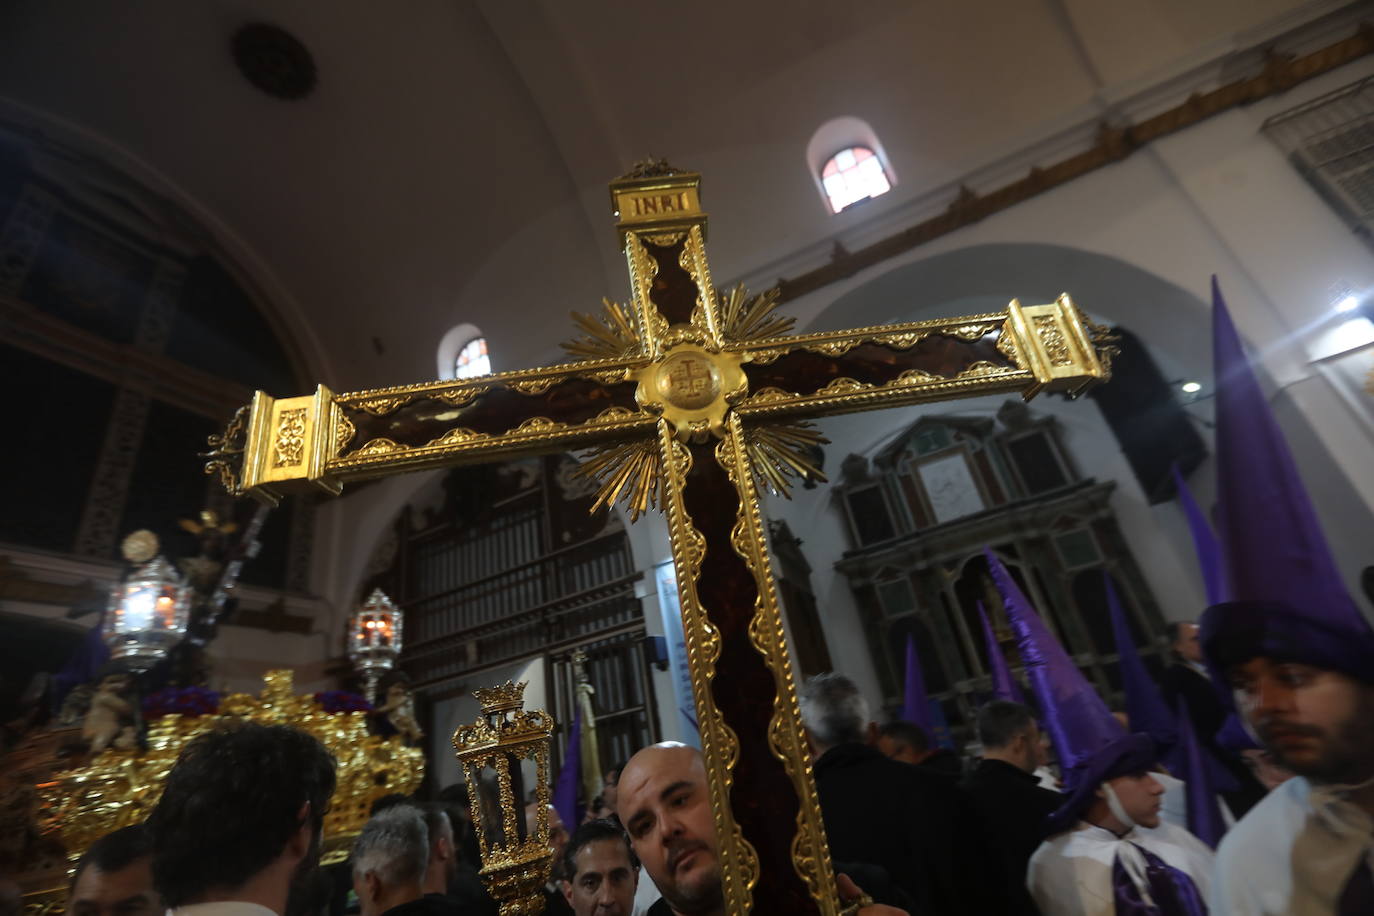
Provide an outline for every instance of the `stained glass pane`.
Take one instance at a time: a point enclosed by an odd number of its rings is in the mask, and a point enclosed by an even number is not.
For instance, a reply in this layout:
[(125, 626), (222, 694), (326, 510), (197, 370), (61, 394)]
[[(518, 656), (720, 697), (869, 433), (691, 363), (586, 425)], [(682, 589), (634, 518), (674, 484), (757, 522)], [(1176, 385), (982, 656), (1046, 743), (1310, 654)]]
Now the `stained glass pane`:
[(455, 360), (455, 377), (461, 379), (490, 374), (491, 366), (485, 338), (475, 338), (463, 346)]
[(822, 172), (822, 182), (833, 211), (837, 213), (857, 201), (877, 196), (890, 190), (891, 184), (879, 159), (872, 150), (864, 147), (853, 147), (840, 151), (826, 163)]

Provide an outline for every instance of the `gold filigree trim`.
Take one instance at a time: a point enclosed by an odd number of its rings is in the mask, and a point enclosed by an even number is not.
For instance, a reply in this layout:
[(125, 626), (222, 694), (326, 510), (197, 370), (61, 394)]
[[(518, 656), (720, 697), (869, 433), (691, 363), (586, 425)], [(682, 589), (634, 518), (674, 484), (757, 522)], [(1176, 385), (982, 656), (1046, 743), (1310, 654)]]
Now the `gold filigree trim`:
[(633, 522), (649, 509), (658, 507), (662, 472), (658, 444), (652, 440), (641, 440), (602, 447), (593, 451), (575, 473), (596, 481), (599, 486), (596, 499), (590, 511), (594, 512), (604, 505), (609, 507), (622, 500)]
[(510, 432), (515, 434), (546, 433), (567, 428), (569, 424), (542, 417), (532, 417), (522, 422)]
[(205, 474), (218, 474), (221, 484), (228, 493), (237, 495), (239, 491), (236, 471), (241, 465), (246, 442), (247, 428), (251, 407), (246, 405), (237, 409), (222, 434), (212, 434), (207, 437), (208, 450), (200, 456), (209, 459), (204, 466)]
[(997, 349), (1015, 365), (1021, 368), (1025, 368), (1021, 363), (1019, 352), (1016, 343), (1014, 334), (1008, 326), (1004, 325), (998, 338)]
[(544, 378), (530, 379), (511, 382), (508, 387), (515, 392), (526, 395), (541, 395), (554, 385), (566, 380), (555, 377), (546, 377)]
[(909, 349), (930, 335), (927, 331), (910, 331), (901, 333), (887, 334), (881, 334), (871, 338), (874, 343), (894, 349), (903, 350)]
[(795, 325), (795, 317), (774, 314), (779, 307), (779, 289), (775, 287), (750, 297), (743, 283), (737, 285), (727, 294), (719, 296), (718, 305), (721, 321), (721, 332), (723, 339), (732, 342), (744, 342), (781, 336), (790, 332)]
[(801, 421), (790, 424), (755, 424), (745, 429), (744, 438), (750, 465), (759, 488), (790, 499), (791, 478), (796, 477), (826, 483), (826, 477), (812, 460), (811, 451), (830, 441), (819, 433), (811, 423)]
[(791, 393), (774, 386), (770, 386), (753, 393), (745, 399), (743, 403), (749, 405), (760, 404), (790, 399), (796, 396)]
[[(1120, 354), (1120, 345), (1121, 338), (1112, 327), (1091, 321), (1080, 309), (1075, 308), (1080, 321), (1083, 325), (1094, 348), (1097, 352), (1099, 362), (1107, 378), (1110, 377), (1113, 359)], [(1374, 373), (1371, 373), (1371, 385), (1374, 385)], [(1370, 393), (1374, 395), (1374, 387)]]
[(1033, 316), (1033, 323), (1042, 346), (1052, 366), (1065, 366), (1072, 365), (1074, 360), (1063, 332), (1056, 317), (1048, 315)]
[(873, 385), (861, 382), (849, 377), (841, 377), (835, 379), (816, 392), (817, 395), (833, 396), (853, 393), (873, 389)]
[(775, 347), (773, 348), (746, 351), (746, 361), (758, 365), (768, 365), (792, 351), (790, 347)]
[(754, 612), (748, 627), (749, 640), (769, 668), (775, 682), (775, 697), (768, 730), (768, 741), (772, 754), (780, 761), (796, 793), (799, 802), (792, 848), (792, 865), (815, 900), (835, 900), (838, 896), (819, 804), (810, 767), (783, 624), (767, 550), (758, 495), (752, 482), (758, 471), (751, 469), (745, 428), (737, 415), (730, 420), (729, 433), (716, 448), (716, 458), (740, 494), (736, 522), (731, 531), (731, 546), (750, 571), (756, 585)]
[(407, 450), (405, 447), (388, 438), (378, 437), (369, 441), (349, 456), (351, 458), (384, 455)]
[(427, 443), (426, 447), (435, 447), (462, 444), (489, 439), (490, 435), (486, 433), (478, 432), (466, 428), (459, 427), (450, 430)]
[(668, 328), (667, 322), (660, 313), (650, 297), (652, 282), (658, 271), (657, 261), (649, 255), (637, 232), (628, 232), (625, 237), (625, 251), (630, 275), (635, 310), (640, 319), (640, 329), (644, 336), (641, 343), (646, 356), (655, 357), (662, 351), (661, 341)]
[(978, 341), (984, 336), (1000, 327), (1000, 322), (990, 322), (970, 323), (947, 329), (941, 333), (945, 335), (955, 337), (970, 342)]
[(437, 400), (442, 401), (456, 407), (461, 407), (467, 405), (480, 395), (484, 394), (490, 390), (490, 385), (476, 385), (453, 390), (436, 392), (429, 396)]
[(356, 433), (356, 429), (353, 423), (341, 412), (335, 407), (334, 411), (336, 419), (335, 426), (335, 446), (333, 456), (339, 455)]
[(705, 248), (704, 236), (701, 224), (694, 224), (688, 231), (686, 243), (684, 247), (681, 266), (692, 276), (698, 292), (692, 320), (706, 331), (712, 348), (718, 348), (722, 343), (718, 305), (718, 295), (713, 283)]
[(278, 426), (274, 443), (273, 468), (300, 466), (303, 460), (304, 454), (307, 408), (295, 408), (281, 411), (278, 420)]
[(683, 504), (682, 493), (692, 466), (691, 450), (676, 439), (671, 425), (664, 421), (659, 426), (659, 446), (664, 468), (664, 500), (675, 567), (691, 681), (711, 795), (711, 804), (720, 853), (724, 910), (729, 913), (746, 913), (752, 910), (752, 891), (760, 875), (758, 857), (752, 845), (745, 840), (729, 804), (734, 770), (739, 758), (739, 740), (716, 707), (711, 687), (721, 643), (720, 635), (699, 602), (697, 586), (706, 549), (705, 539), (695, 527)]
[(617, 423), (639, 417), (639, 413), (631, 409), (619, 406), (614, 406), (605, 409), (586, 422), (586, 425), (605, 425)]
[(864, 342), (861, 338), (850, 338), (820, 342), (804, 347), (807, 351), (818, 353), (834, 358), (844, 355)]
[(910, 369), (904, 371), (894, 380), (883, 387), (895, 387), (921, 385), (942, 380), (941, 377), (920, 369)]
[(562, 344), (562, 348), (571, 355), (582, 358), (619, 358), (638, 352), (642, 347), (632, 309), (604, 297), (601, 315), (572, 313), (573, 321), (583, 333), (573, 340)]
[(954, 377), (957, 379), (962, 379), (1003, 374), (1016, 371), (1007, 367), (1001, 366), (986, 360), (980, 360), (972, 363)]
[(369, 413), (379, 416), (386, 415), (409, 400), (409, 396), (384, 396), (353, 402), (353, 405)]
[(661, 247), (671, 247), (678, 244), (684, 239), (685, 233), (680, 230), (652, 233), (646, 233), (641, 236), (654, 245)]

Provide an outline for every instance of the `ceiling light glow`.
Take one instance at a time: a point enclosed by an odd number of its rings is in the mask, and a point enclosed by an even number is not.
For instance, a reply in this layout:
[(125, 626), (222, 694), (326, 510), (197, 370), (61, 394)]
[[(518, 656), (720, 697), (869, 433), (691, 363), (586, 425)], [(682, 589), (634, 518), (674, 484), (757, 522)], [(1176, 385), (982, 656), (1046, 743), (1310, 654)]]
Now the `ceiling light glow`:
[(1352, 311), (1359, 306), (1359, 301), (1357, 297), (1353, 295), (1346, 295), (1337, 302), (1335, 306), (1336, 311), (1344, 313)]
[(1203, 388), (1201, 384), (1195, 381), (1186, 381), (1180, 387), (1183, 392), (1191, 394), (1199, 392)]

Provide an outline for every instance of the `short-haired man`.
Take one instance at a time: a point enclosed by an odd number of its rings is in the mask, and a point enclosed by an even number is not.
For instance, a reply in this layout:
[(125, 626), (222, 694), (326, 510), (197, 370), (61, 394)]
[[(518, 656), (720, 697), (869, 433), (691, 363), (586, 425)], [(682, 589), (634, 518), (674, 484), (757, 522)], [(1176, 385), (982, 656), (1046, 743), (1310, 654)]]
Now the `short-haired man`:
[(566, 847), (562, 871), (562, 891), (575, 916), (632, 916), (640, 866), (626, 834), (617, 822), (603, 818), (583, 824), (573, 834)]
[[(632, 847), (648, 875), (664, 896), (647, 911), (647, 916), (725, 916), (721, 869), (704, 761), (699, 750), (674, 742), (665, 742), (642, 749), (623, 767), (618, 785), (617, 812), (628, 833)], [(874, 904), (859, 910), (860, 916), (904, 916), (904, 911)], [(857, 897), (863, 892), (843, 875), (838, 876), (840, 894), (847, 900)]]
[(454, 910), (425, 895), (424, 886), (431, 853), (428, 830), (421, 811), (410, 805), (396, 805), (380, 811), (367, 822), (354, 844), (351, 860), (354, 890), (359, 900), (361, 916), (424, 916)]
[(978, 738), (983, 747), (983, 758), (962, 784), (990, 828), (990, 843), (1002, 860), (1004, 880), (1015, 890), (1012, 913), (1035, 915), (1038, 911), (1024, 885), (1029, 859), (1047, 835), (1047, 819), (1065, 800), (1059, 793), (1043, 788), (1034, 774), (1042, 755), (1041, 732), (1030, 709), (1022, 704), (996, 699), (979, 710), (976, 723)]
[(958, 755), (945, 748), (932, 747), (929, 736), (921, 727), (910, 722), (898, 720), (885, 724), (877, 729), (877, 747), (885, 756), (898, 761), (925, 768), (930, 771), (957, 778), (961, 775), (962, 763)]
[(1240, 754), (1218, 744), (1216, 737), (1230, 712), (1204, 663), (1199, 637), (1199, 627), (1195, 623), (1176, 621), (1166, 625), (1166, 636), (1172, 661), (1165, 670), (1161, 682), (1162, 691), (1170, 709), (1176, 709), (1180, 698), (1185, 703), (1195, 732), (1195, 736), (1204, 754), (1215, 758), (1232, 776), (1237, 788), (1220, 793), (1232, 815), (1240, 818), (1264, 796), (1265, 790)]
[[(291, 891), (308, 883), (318, 865), (323, 820), (335, 787), (335, 760), (317, 739), (302, 731), (282, 725), (239, 724), (216, 729), (197, 736), (184, 748), (168, 776), (162, 796), (146, 823), (152, 839), (154, 883), (165, 904), (175, 912), (201, 904), (216, 904), (213, 916), (285, 916)], [(209, 916), (208, 911), (197, 911), (196, 916)]]
[(992, 855), (985, 833), (987, 828), (966, 795), (951, 778), (889, 759), (868, 742), (877, 729), (869, 718), (867, 702), (853, 680), (838, 674), (821, 674), (809, 679), (800, 695), (802, 719), (815, 756), (813, 770), (831, 853), (836, 861), (881, 866), (893, 882), (914, 901), (916, 912), (955, 913), (963, 912), (1000, 913), (1005, 909), (1005, 887), (987, 879), (985, 868)]
[(455, 843), (453, 826), (446, 806), (441, 803), (425, 803), (417, 806), (425, 823), (429, 842), (429, 853), (423, 890), (427, 894), (446, 895), (449, 890), (449, 885), (457, 873), (458, 856)]
[[(1149, 773), (1157, 762), (1153, 741), (1147, 734), (1116, 737), (1091, 757), (1077, 776), (1074, 790), (1050, 819), (1051, 836), (1031, 856), (1025, 881), (1042, 913), (1060, 916), (1119, 916), (1144, 913), (1176, 914), (1205, 914), (1213, 859), (1211, 850), (1184, 829), (1160, 820), (1160, 809), (1164, 788)], [(1218, 910), (1228, 915), (1242, 911)]]
[(72, 916), (160, 916), (163, 908), (152, 881), (152, 847), (147, 831), (141, 824), (117, 830), (95, 841), (78, 862), (72, 882), (66, 912)]

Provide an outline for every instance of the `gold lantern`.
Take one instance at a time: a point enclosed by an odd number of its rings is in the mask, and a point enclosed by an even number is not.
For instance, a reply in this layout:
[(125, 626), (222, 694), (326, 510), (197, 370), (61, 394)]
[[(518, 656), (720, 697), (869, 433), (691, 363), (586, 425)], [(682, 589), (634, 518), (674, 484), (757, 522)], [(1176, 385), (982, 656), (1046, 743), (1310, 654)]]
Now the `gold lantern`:
[[(490, 893), (500, 904), (501, 916), (522, 916), (544, 912), (543, 889), (549, 880), (554, 854), (549, 842), (549, 743), (554, 721), (545, 711), (522, 709), (525, 684), (508, 682), (504, 685), (473, 691), (484, 713), (475, 723), (457, 728), (452, 741), (468, 788), (472, 819), (477, 833), (483, 865), (479, 872)], [(520, 763), (527, 760), (535, 763), (537, 814), (533, 831), (528, 830), (523, 812), (524, 791)], [(499, 798), (490, 798), (493, 785)]]

